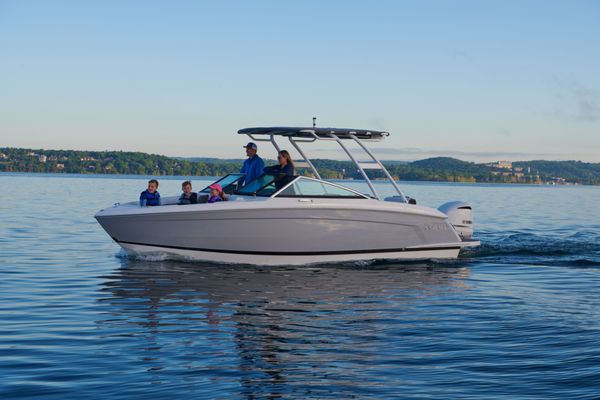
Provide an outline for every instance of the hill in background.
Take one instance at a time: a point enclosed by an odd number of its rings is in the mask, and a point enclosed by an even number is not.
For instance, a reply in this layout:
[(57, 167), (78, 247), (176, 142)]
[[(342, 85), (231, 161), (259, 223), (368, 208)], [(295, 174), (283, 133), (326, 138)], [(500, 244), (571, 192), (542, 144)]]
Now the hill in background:
[[(11, 148), (0, 148), (0, 172), (72, 173), (117, 174), (201, 176), (220, 176), (239, 171), (244, 159), (192, 158), (177, 158), (139, 152), (54, 150)], [(600, 163), (587, 163), (579, 161), (547, 161), (543, 160), (511, 162), (505, 161), (483, 164), (468, 162), (448, 157), (436, 157), (412, 162), (390, 161), (383, 162), (391, 175), (400, 180), (466, 182), (517, 183), (587, 184), (600, 185)], [(312, 162), (324, 178), (357, 179), (363, 178), (351, 162), (325, 159), (313, 159)], [(381, 171), (367, 170), (368, 175), (373, 179), (383, 178)], [(310, 174), (306, 169), (299, 169), (299, 173)], [(266, 160), (267, 165), (275, 162)]]

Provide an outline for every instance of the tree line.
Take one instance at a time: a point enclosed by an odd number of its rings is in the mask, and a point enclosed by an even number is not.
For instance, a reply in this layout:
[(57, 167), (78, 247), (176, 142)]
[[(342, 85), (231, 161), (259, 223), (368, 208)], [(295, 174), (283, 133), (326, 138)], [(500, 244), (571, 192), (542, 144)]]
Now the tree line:
[(153, 154), (138, 152), (102, 151), (51, 150), (11, 148), (0, 148), (0, 171), (9, 172), (65, 173), (90, 174), (117, 174), (150, 175), (217, 176), (239, 171), (239, 167), (232, 163), (196, 162)]
[[(65, 173), (90, 174), (126, 174), (139, 175), (220, 176), (239, 171), (243, 160), (197, 159), (175, 158), (139, 152), (55, 150), (12, 148), (0, 148), (0, 172)], [(396, 180), (422, 181), (473, 182), (504, 183), (570, 183), (600, 185), (600, 163), (587, 163), (579, 161), (546, 161), (542, 160), (513, 162), (510, 169), (463, 161), (447, 157), (439, 157), (411, 162), (384, 161), (385, 166)], [(313, 163), (323, 178), (332, 179), (361, 179), (362, 175), (350, 161), (315, 159)], [(366, 170), (371, 179), (384, 178), (383, 173), (377, 170)], [(298, 169), (299, 174), (311, 175), (309, 170)], [(275, 162), (267, 160), (267, 165)]]

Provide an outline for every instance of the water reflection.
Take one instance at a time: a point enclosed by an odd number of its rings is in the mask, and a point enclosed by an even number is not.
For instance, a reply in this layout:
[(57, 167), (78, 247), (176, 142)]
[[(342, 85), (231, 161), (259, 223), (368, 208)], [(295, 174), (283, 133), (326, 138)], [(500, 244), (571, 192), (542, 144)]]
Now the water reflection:
[[(97, 323), (108, 334), (129, 337), (131, 353), (149, 374), (149, 382), (165, 383), (169, 374), (187, 374), (185, 378), (197, 384), (217, 385), (221, 391), (234, 390), (248, 398), (286, 395), (325, 395), (335, 387), (334, 393), (356, 394), (358, 376), (366, 369), (382, 368), (398, 360), (386, 360), (386, 350), (393, 340), (395, 347), (406, 347), (406, 357), (411, 357), (412, 337), (419, 333), (419, 319), (436, 318), (423, 312), (424, 304), (434, 308), (441, 297), (453, 296), (466, 289), (469, 269), (460, 265), (413, 264), (363, 268), (350, 267), (272, 268), (246, 268), (182, 263), (173, 261), (153, 262), (124, 259), (121, 268), (103, 279), (101, 304), (109, 313)], [(369, 393), (374, 394), (386, 388), (377, 376), (369, 384)]]

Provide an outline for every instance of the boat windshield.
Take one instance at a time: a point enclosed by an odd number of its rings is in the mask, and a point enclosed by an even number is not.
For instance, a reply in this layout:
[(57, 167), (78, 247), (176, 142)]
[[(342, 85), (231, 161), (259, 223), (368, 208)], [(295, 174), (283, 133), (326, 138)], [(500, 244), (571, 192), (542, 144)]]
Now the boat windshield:
[(276, 197), (303, 197), (312, 198), (316, 197), (323, 198), (366, 198), (368, 197), (345, 187), (328, 182), (305, 177), (301, 177), (276, 195)]
[[(232, 194), (238, 189), (240, 181), (246, 174), (236, 173), (234, 174), (230, 174), (210, 184), (218, 183), (223, 189), (223, 192), (227, 194)], [(210, 194), (210, 185), (205, 188), (198, 193)]]
[(235, 194), (240, 195), (266, 196), (267, 197), (278, 191), (298, 177), (296, 176), (284, 176), (267, 174), (263, 174), (254, 180), (250, 182), (235, 192)]

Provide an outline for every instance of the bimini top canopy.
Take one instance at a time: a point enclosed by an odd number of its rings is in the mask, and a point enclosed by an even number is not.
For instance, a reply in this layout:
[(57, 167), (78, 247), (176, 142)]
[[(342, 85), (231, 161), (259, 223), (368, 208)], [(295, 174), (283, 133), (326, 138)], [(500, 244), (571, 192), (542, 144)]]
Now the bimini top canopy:
[(373, 140), (377, 141), (389, 136), (389, 132), (359, 129), (337, 128), (297, 127), (252, 127), (238, 130), (238, 134), (253, 135), (272, 135), (303, 138), (331, 138), (331, 134), (340, 139), (353, 139), (353, 137), (363, 140)]
[[(241, 129), (237, 133), (246, 135), (255, 141), (266, 142), (271, 142), (277, 151), (281, 150), (275, 137), (287, 138), (302, 157), (304, 162), (294, 161), (295, 167), (308, 167), (317, 178), (321, 179), (318, 171), (302, 150), (299, 145), (319, 141), (335, 141), (350, 158), (370, 188), (375, 198), (381, 200), (373, 184), (365, 172), (364, 169), (377, 169), (382, 171), (399, 195), (402, 202), (407, 202), (406, 198), (392, 177), (380, 161), (367, 148), (362, 141), (379, 141), (388, 136), (389, 132), (359, 129), (302, 127), (253, 127)], [(362, 162), (358, 160), (343, 142), (347, 140), (354, 141), (370, 157), (371, 161)]]

